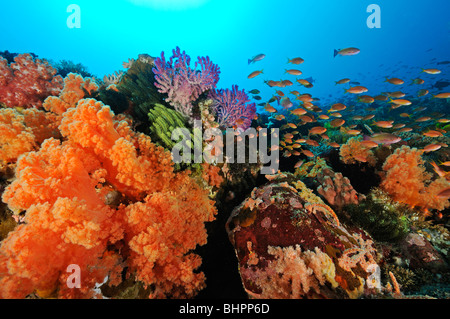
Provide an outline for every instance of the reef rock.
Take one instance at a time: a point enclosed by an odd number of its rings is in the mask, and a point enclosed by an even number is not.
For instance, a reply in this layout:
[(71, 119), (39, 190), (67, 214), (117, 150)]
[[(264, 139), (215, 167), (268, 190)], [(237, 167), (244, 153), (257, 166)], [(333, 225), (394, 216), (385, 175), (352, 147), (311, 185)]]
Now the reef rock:
[(379, 269), (375, 259), (377, 254), (370, 236), (361, 229), (348, 227), (340, 223), (334, 211), (300, 181), (288, 182), (273, 182), (267, 185), (253, 190), (250, 197), (232, 211), (226, 226), (230, 241), (234, 246), (239, 264), (239, 269), (243, 285), (250, 297), (261, 298), (357, 298), (365, 294), (373, 294), (379, 292), (380, 285), (377, 273)]
[(446, 272), (450, 271), (449, 266), (438, 251), (433, 247), (429, 241), (420, 235), (416, 233), (410, 233), (404, 238), (400, 244), (401, 249), (402, 253), (409, 263), (409, 267), (413, 269), (422, 268), (426, 269), (435, 273), (440, 272)]

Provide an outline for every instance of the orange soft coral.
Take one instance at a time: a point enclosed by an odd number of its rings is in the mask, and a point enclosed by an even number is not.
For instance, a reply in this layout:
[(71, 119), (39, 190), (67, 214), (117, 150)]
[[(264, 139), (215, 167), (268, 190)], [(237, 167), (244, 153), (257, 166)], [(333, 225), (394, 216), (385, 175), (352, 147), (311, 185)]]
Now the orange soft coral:
[(57, 115), (32, 108), (19, 111), (12, 108), (0, 109), (0, 163), (14, 163), (20, 155), (29, 151), (37, 149), (40, 144), (46, 139), (52, 137), (61, 137), (57, 128), (59, 124), (59, 118)]
[[(39, 150), (26, 153), (18, 161), (16, 171), (17, 178), (5, 191), (2, 198), (14, 211), (26, 211), (25, 223), (9, 234), (0, 247), (0, 297), (23, 297), (36, 290), (49, 293), (57, 288), (59, 297), (90, 297), (95, 283), (103, 281), (106, 275), (116, 278), (121, 267), (118, 262), (123, 259), (129, 274), (153, 289), (152, 297), (191, 297), (205, 285), (204, 274), (195, 272), (201, 263), (201, 258), (191, 252), (196, 246), (205, 244), (207, 236), (204, 222), (212, 221), (216, 212), (213, 201), (209, 199), (207, 190), (202, 189), (186, 172), (174, 173), (170, 153), (152, 143), (147, 135), (133, 132), (127, 121), (117, 121), (108, 107), (92, 99), (80, 100), (76, 108), (69, 108), (64, 114), (59, 128), (66, 140), (62, 142), (52, 138), (45, 140)], [(67, 277), (66, 267), (72, 263), (80, 266), (82, 273), (87, 275), (81, 290), (68, 289), (64, 282)], [(113, 205), (108, 197), (111, 193), (120, 200)]]
[(24, 116), (14, 109), (0, 109), (0, 165), (8, 163), (15, 162), (20, 155), (26, 152), (36, 149), (37, 145), (33, 134), (31, 128), (27, 128), (24, 122)]
[(94, 80), (88, 77), (84, 78), (81, 75), (73, 73), (69, 73), (64, 80), (64, 87), (59, 97), (53, 96), (48, 97), (43, 103), (43, 107), (47, 110), (57, 114), (61, 114), (65, 112), (69, 107), (75, 107), (78, 101), (86, 96), (86, 94), (91, 94), (98, 89), (98, 86)]
[(220, 174), (221, 170), (220, 167), (206, 163), (200, 165), (202, 165), (202, 177), (208, 184), (209, 185), (215, 187), (220, 187), (220, 186), (224, 179)]
[(357, 162), (366, 162), (373, 166), (376, 164), (376, 159), (369, 147), (368, 147), (361, 143), (362, 137), (353, 137), (348, 140), (346, 144), (341, 145), (340, 150), (340, 156), (342, 161), (346, 164), (354, 164)]
[(410, 148), (407, 146), (402, 146), (386, 159), (383, 169), (386, 173), (380, 185), (380, 187), (390, 195), (396, 201), (408, 204), (414, 207), (419, 206), (425, 209), (433, 209), (442, 210), (450, 206), (448, 199), (437, 198), (437, 194), (443, 189), (450, 186), (449, 182), (442, 178), (431, 181), (432, 174), (426, 172), (423, 159), (421, 157), (422, 151), (415, 148)]

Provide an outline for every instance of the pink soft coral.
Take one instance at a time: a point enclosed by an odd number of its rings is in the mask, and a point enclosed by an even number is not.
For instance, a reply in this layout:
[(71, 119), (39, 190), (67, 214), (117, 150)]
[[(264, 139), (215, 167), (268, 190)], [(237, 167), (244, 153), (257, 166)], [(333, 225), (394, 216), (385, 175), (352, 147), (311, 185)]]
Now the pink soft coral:
[(34, 60), (30, 54), (21, 54), (14, 58), (14, 62), (9, 65), (6, 59), (0, 57), (0, 102), (9, 107), (33, 107), (37, 108), (41, 107), (43, 100), (50, 95), (58, 95), (62, 88), (62, 76), (55, 76), (57, 71), (49, 65), (47, 61), (38, 59)]

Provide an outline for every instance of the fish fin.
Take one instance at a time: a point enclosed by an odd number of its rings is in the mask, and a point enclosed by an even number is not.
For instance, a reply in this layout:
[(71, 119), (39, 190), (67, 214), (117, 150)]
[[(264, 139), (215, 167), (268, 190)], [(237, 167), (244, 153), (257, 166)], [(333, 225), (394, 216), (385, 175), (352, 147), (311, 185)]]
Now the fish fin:
[(348, 90), (344, 88), (344, 93), (348, 93)]
[(252, 63), (252, 59), (248, 59), (248, 64), (251, 64)]
[(290, 63), (291, 61), (292, 60), (288, 58), (287, 57), (288, 61), (287, 63)]
[(336, 57), (339, 53), (339, 51), (335, 49), (334, 50), (334, 57)]

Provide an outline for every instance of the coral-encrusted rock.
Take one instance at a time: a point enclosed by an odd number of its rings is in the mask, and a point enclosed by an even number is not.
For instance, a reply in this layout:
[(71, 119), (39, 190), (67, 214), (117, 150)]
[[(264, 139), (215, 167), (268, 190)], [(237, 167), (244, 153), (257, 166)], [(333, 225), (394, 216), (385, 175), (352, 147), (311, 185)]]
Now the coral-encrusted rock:
[(234, 246), (239, 263), (239, 269), (244, 288), (251, 297), (260, 298), (358, 298), (364, 293), (375, 293), (377, 285), (376, 276), (370, 276), (377, 267), (375, 260), (376, 252), (368, 235), (359, 229), (351, 229), (341, 224), (331, 208), (323, 203), (320, 198), (314, 195), (301, 181), (290, 183), (275, 182), (260, 188), (255, 188), (247, 199), (233, 211), (226, 225), (230, 240)]
[(410, 233), (407, 237), (401, 241), (400, 246), (405, 258), (409, 260), (409, 266), (413, 269), (422, 268), (427, 269), (435, 273), (440, 272), (446, 272), (450, 271), (449, 266), (438, 251), (432, 246), (430, 242), (420, 235), (416, 233)]

